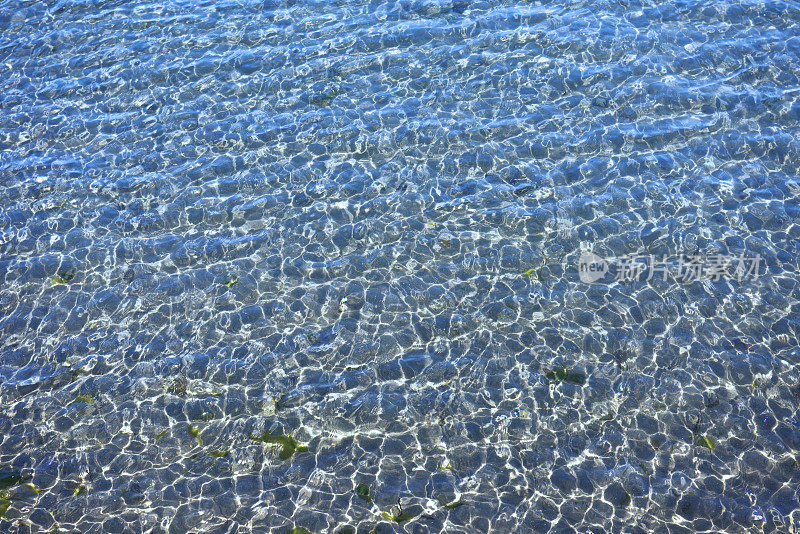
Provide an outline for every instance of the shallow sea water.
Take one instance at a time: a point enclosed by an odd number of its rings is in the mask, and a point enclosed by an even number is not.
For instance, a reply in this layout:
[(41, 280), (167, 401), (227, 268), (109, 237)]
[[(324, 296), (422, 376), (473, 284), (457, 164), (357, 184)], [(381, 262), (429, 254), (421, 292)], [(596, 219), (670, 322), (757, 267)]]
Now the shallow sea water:
[[(0, 2), (0, 510), (0, 532), (283, 532), (296, 527), (318, 532), (797, 532), (800, 527), (800, 240), (800, 6), (797, 2), (597, 1), (191, 1), (174, 2), (68, 0)], [(620, 259), (626, 255), (759, 257), (758, 274), (694, 279), (581, 280), (581, 257)]]

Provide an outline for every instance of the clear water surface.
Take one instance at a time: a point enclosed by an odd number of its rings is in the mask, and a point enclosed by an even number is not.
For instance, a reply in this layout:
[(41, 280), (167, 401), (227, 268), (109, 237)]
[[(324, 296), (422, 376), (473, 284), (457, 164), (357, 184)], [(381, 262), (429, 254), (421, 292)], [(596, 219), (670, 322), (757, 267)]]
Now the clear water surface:
[[(191, 1), (3, 0), (0, 7), (0, 507), (2, 532), (322, 532), (791, 532), (800, 525), (800, 276), (800, 5), (794, 1), (406, 1)], [(685, 280), (670, 278), (581, 280), (578, 263), (583, 255), (611, 260), (630, 254), (760, 257), (758, 277)]]

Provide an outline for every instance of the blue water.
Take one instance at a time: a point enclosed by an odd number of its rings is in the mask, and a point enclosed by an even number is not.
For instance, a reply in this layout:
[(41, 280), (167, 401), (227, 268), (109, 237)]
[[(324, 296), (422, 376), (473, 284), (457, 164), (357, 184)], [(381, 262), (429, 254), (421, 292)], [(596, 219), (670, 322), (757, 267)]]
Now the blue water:
[[(800, 523), (800, 6), (796, 2), (598, 1), (176, 1), (0, 1), (0, 532), (136, 533), (355, 532), (796, 532)], [(736, 259), (714, 276), (679, 277), (689, 258), (708, 266), (721, 258)], [(649, 271), (624, 277), (630, 254)]]

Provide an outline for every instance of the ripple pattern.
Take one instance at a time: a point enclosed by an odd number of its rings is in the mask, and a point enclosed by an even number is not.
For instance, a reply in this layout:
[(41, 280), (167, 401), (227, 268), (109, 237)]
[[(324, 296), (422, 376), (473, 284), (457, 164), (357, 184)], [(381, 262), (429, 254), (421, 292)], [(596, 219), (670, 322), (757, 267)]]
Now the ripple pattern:
[[(92, 533), (399, 532), (799, 532), (800, 510), (800, 7), (795, 1), (585, 0), (554, 2), (507, 0), (175, 0), (1, 0), (0, 19), (0, 531)], [(587, 247), (600, 257), (745, 255), (762, 259), (754, 279), (580, 281), (578, 259)]]

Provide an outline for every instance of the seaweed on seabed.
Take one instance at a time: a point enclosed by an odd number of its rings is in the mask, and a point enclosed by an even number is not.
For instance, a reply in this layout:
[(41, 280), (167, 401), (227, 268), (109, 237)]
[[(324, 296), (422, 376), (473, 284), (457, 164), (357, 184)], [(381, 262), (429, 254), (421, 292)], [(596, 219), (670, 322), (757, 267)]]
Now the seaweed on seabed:
[(181, 396), (186, 395), (187, 391), (187, 380), (181, 376), (177, 376), (167, 388), (167, 392), (172, 394)]
[(4, 492), (0, 494), (0, 519), (4, 518), (9, 507), (10, 507), (11, 501), (7, 494)]
[(325, 106), (329, 105), (334, 98), (339, 95), (339, 91), (337, 88), (333, 88), (313, 95), (309, 98), (309, 102), (314, 105), (321, 106)]
[(545, 378), (551, 381), (559, 381), (570, 382), (581, 386), (585, 384), (586, 380), (586, 375), (584, 374), (562, 366), (557, 366), (545, 374)]
[(309, 450), (307, 446), (300, 445), (289, 435), (271, 435), (268, 431), (264, 431), (264, 433), (260, 436), (249, 435), (250, 439), (258, 441), (261, 441), (266, 444), (276, 444), (281, 445), (281, 450), (278, 457), (282, 460), (287, 460), (297, 452), (306, 452)]
[(383, 517), (388, 520), (393, 521), (399, 524), (414, 518), (417, 514), (410, 513), (404, 510), (399, 500), (398, 499), (398, 504), (392, 508), (390, 512), (382, 512)]
[(21, 485), (38, 494), (42, 491), (39, 488), (32, 484), (26, 483), (22, 483), (23, 477), (20, 471), (0, 471), (0, 518), (4, 518), (5, 515), (11, 503), (11, 498), (7, 490), (17, 485)]
[(696, 441), (696, 445), (707, 448), (712, 451), (717, 447), (713, 439), (705, 435), (700, 435)]
[(91, 394), (78, 394), (71, 404), (79, 403), (94, 404), (96, 398)]
[(446, 501), (442, 499), (438, 499), (438, 500), (443, 507), (451, 510), (467, 504), (463, 502), (464, 501), (458, 500), (449, 503)]
[(4, 490), (20, 483), (22, 479), (21, 473), (18, 471), (0, 471), (0, 490)]
[(409, 513), (401, 510), (394, 514), (387, 512), (383, 512), (382, 515), (385, 519), (396, 522), (396, 523), (400, 524), (404, 522), (414, 518), (416, 516)]
[(195, 426), (190, 424), (187, 430), (188, 434), (197, 441), (198, 445), (202, 447), (202, 440), (200, 436), (200, 431)]
[(75, 268), (70, 268), (68, 269), (63, 269), (58, 271), (57, 274), (52, 277), (52, 284), (67, 284), (73, 280), (77, 271)]
[(359, 483), (356, 487), (355, 492), (358, 497), (365, 501), (369, 503), (374, 502), (371, 495), (369, 486), (365, 483)]

